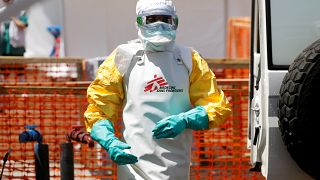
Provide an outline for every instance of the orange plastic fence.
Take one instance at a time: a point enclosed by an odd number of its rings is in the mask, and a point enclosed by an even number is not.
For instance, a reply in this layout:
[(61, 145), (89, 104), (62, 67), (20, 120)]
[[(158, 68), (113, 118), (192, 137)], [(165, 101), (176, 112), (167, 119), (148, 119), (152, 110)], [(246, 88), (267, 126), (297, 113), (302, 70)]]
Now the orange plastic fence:
[(85, 74), (83, 70), (83, 59), (79, 58), (63, 58), (59, 59), (43, 58), (30, 58), (8, 57), (0, 57), (0, 82), (53, 82), (60, 82), (85, 80)]
[[(10, 81), (0, 81), (0, 155), (4, 155), (10, 147), (12, 152), (4, 169), (4, 179), (35, 179), (35, 170), (33, 150), (34, 143), (18, 143), (18, 135), (25, 130), (24, 126), (34, 124), (40, 126), (36, 129), (42, 133), (44, 142), (49, 145), (50, 169), (50, 179), (60, 179), (60, 144), (66, 141), (66, 134), (70, 129), (72, 125), (83, 125), (83, 112), (85, 111), (87, 103), (86, 98), (86, 88), (90, 82), (76, 81), (71, 81), (76, 79), (67, 75), (61, 78), (47, 78), (48, 74), (42, 70), (43, 75), (40, 76), (36, 75), (39, 71), (39, 67), (47, 67), (48, 64), (37, 64), (38, 67), (32, 72), (29, 64), (27, 68), (28, 73), (21, 75), (19, 70), (11, 69), (9, 75), (6, 80), (10, 78)], [(226, 93), (232, 105), (233, 114), (224, 125), (218, 128), (200, 132), (194, 132), (194, 139), (192, 150), (191, 179), (264, 179), (260, 174), (249, 172), (249, 152), (246, 148), (246, 144), (248, 99), (248, 81), (245, 79), (219, 79), (218, 84)], [(95, 148), (91, 149), (86, 145), (74, 142), (74, 170), (76, 179), (117, 179), (116, 169), (116, 165), (112, 163), (106, 152), (100, 146), (96, 144)], [(70, 74), (78, 72), (77, 68), (69, 68)], [(69, 67), (78, 67), (76, 63), (70, 63)], [(59, 69), (55, 69), (56, 77), (60, 73)], [(51, 68), (54, 64), (49, 64)], [(57, 63), (55, 66), (61, 66)], [(38, 77), (33, 79), (29, 77)]]

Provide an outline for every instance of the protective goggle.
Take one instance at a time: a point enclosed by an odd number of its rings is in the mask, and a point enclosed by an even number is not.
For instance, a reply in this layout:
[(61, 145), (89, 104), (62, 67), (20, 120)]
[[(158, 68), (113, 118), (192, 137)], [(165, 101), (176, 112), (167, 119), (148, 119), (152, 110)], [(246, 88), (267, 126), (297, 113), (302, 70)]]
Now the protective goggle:
[(145, 26), (145, 25), (153, 23), (160, 21), (161, 22), (167, 23), (173, 26), (175, 30), (178, 26), (178, 18), (177, 16), (165, 15), (150, 15), (148, 16), (138, 16), (136, 20), (137, 23), (139, 27)]

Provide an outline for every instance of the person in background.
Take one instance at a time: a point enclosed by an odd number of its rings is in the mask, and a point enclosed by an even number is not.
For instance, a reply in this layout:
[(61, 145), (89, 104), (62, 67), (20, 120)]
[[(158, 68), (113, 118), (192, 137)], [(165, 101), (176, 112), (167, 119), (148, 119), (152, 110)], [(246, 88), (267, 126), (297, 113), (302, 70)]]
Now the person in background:
[(10, 21), (3, 22), (1, 25), (0, 37), (1, 41), (0, 48), (0, 55), (5, 56), (23, 56), (25, 52), (25, 37), (26, 29), (28, 26), (28, 17), (25, 11), (22, 11), (18, 17), (12, 17)]
[[(118, 164), (118, 179), (125, 180), (139, 179), (162, 180), (184, 180), (189, 179), (192, 138), (192, 130), (205, 130), (219, 126), (227, 119), (231, 112), (230, 105), (223, 91), (218, 88), (214, 73), (210, 70), (206, 61), (194, 49), (183, 46), (175, 42), (176, 32), (178, 25), (178, 18), (175, 7), (171, 0), (138, 0), (136, 7), (136, 22), (139, 38), (117, 47), (106, 59), (99, 68), (95, 79), (87, 89), (87, 96), (89, 104), (84, 114), (86, 127), (92, 138), (100, 144), (109, 154), (112, 160)], [(118, 111), (122, 111), (122, 120), (124, 127), (122, 140), (115, 136), (114, 125), (119, 124)]]
[(60, 51), (61, 37), (61, 33), (62, 27), (57, 25), (53, 26), (51, 26), (47, 27), (48, 32), (50, 32), (50, 33), (54, 38), (54, 44), (50, 54), (50, 57), (60, 57)]

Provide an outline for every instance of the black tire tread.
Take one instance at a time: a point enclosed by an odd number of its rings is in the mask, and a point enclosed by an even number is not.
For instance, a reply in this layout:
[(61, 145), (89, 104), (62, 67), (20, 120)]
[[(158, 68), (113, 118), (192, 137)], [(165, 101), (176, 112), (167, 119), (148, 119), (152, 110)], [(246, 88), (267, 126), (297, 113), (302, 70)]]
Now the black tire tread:
[(320, 39), (319, 39), (306, 48), (294, 61), (289, 68), (288, 72), (284, 78), (280, 90), (280, 96), (278, 104), (278, 108), (279, 128), (285, 145), (292, 156), (297, 162), (299, 166), (312, 176), (318, 179), (320, 178), (319, 167), (320, 162), (314, 162), (314, 160), (306, 160), (306, 149), (310, 144), (311, 140), (305, 138), (303, 134), (308, 131), (312, 120), (307, 120), (303, 118), (308, 112), (304, 110), (304, 106), (308, 106), (309, 101), (312, 96), (311, 92), (308, 90), (312, 88), (311, 77), (319, 74), (313, 72), (315, 67), (319, 68), (320, 54)]

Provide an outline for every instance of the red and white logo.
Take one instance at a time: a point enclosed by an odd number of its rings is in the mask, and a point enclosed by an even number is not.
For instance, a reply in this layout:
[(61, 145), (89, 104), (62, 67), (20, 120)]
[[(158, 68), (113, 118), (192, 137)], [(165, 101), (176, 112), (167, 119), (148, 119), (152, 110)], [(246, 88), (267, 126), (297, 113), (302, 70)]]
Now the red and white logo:
[(162, 77), (157, 77), (157, 75), (154, 75), (154, 79), (148, 82), (147, 81), (147, 86), (145, 87), (144, 92), (152, 92), (156, 91), (162, 87), (168, 85), (168, 84), (164, 78)]

